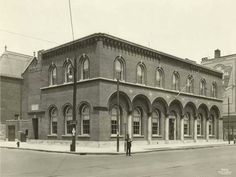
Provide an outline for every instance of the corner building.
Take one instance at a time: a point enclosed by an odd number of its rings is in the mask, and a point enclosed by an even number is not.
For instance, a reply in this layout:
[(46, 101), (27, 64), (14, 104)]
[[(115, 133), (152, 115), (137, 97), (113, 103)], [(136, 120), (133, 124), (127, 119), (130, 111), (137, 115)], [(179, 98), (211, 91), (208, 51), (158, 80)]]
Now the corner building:
[[(222, 139), (222, 123), (221, 112), (222, 100), (221, 95), (222, 73), (218, 71), (204, 67), (190, 60), (180, 58), (145, 47), (113, 36), (101, 33), (97, 33), (48, 50), (38, 52), (38, 58), (34, 60), (23, 75), (24, 79), (24, 97), (22, 105), (24, 116), (32, 122), (32, 126), (29, 130), (30, 138), (54, 140), (70, 140), (72, 136), (72, 107), (73, 85), (73, 59), (76, 55), (78, 65), (77, 95), (77, 127), (76, 138), (80, 141), (116, 141), (118, 119), (121, 139), (127, 134), (135, 141), (143, 141), (151, 143), (170, 141), (205, 141)], [(117, 77), (119, 77), (119, 106), (117, 106)]]

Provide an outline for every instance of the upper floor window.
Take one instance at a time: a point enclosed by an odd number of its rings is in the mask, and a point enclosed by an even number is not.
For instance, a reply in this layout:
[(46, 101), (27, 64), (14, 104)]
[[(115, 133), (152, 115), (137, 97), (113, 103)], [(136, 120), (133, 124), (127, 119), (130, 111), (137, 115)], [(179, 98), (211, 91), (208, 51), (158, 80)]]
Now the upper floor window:
[(88, 58), (86, 58), (82, 60), (82, 66), (81, 75), (81, 79), (89, 79), (89, 62)]
[(141, 112), (139, 108), (137, 108), (134, 110), (133, 117), (133, 134), (137, 135), (141, 135), (142, 121), (142, 116)]
[(65, 109), (64, 114), (65, 118), (64, 116), (65, 122), (65, 134), (72, 134), (73, 125), (72, 112), (72, 108), (69, 106), (68, 105)]
[(70, 82), (74, 81), (73, 80), (73, 67), (71, 62), (69, 61), (68, 60), (66, 64), (65, 65), (65, 69), (64, 67), (65, 71), (65, 83)]
[(54, 65), (50, 67), (49, 72), (49, 85), (55, 85), (56, 84), (57, 70), (55, 65)]
[(180, 77), (178, 72), (174, 71), (172, 78), (172, 85), (174, 90), (179, 90), (180, 88)]
[(85, 134), (90, 134), (90, 119), (89, 108), (86, 104), (85, 106), (83, 106), (81, 114), (82, 116), (82, 133)]
[(144, 65), (140, 63), (139, 65), (138, 63), (137, 70), (137, 83), (141, 84), (145, 84), (145, 69)]
[(200, 82), (200, 95), (206, 95), (206, 83), (205, 79), (201, 79)]
[(160, 133), (160, 116), (158, 111), (157, 110), (153, 112), (152, 121), (152, 134), (155, 135), (159, 135)]
[(51, 108), (49, 112), (50, 116), (50, 133), (53, 134), (57, 134), (57, 121), (58, 117), (57, 119), (58, 115), (58, 112), (56, 108), (54, 107), (52, 108)]
[(156, 86), (159, 87), (163, 87), (164, 83), (163, 85), (164, 79), (164, 73), (163, 69), (158, 67), (156, 71), (156, 78), (155, 76)]
[(217, 85), (215, 81), (214, 83), (213, 81), (211, 90), (212, 96), (213, 97), (217, 97)]
[(194, 85), (194, 80), (192, 75), (189, 75), (187, 78), (186, 91), (190, 93), (193, 93)]
[(115, 79), (119, 78), (119, 80), (124, 80), (124, 62), (121, 57), (117, 58), (116, 57), (115, 64), (114, 77)]

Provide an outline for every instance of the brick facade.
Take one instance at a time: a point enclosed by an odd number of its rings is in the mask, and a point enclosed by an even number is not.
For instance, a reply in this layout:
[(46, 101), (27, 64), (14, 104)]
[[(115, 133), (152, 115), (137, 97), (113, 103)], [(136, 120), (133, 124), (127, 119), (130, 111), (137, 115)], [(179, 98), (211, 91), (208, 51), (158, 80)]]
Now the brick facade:
[[(71, 134), (67, 132), (65, 109), (72, 106), (73, 83), (69, 82), (65, 83), (65, 63), (73, 59), (76, 54), (78, 66), (77, 97), (77, 136), (78, 140), (103, 141), (115, 140), (115, 134), (111, 134), (111, 121), (113, 114), (112, 109), (117, 107), (117, 82), (115, 78), (115, 60), (122, 60), (123, 64), (123, 78), (120, 82), (119, 90), (120, 110), (120, 133), (123, 139), (125, 134), (129, 134), (133, 139), (150, 142), (164, 140), (195, 140), (222, 139), (222, 127), (221, 108), (222, 104), (221, 81), (222, 74), (214, 70), (203, 67), (191, 61), (179, 58), (120, 39), (109, 35), (99, 33), (45, 51), (39, 51), (38, 55), (38, 59), (31, 63), (27, 70), (23, 75), (24, 81), (24, 86), (22, 110), (25, 119), (29, 119), (33, 125), (29, 133), (30, 138), (35, 138), (35, 125), (34, 121), (37, 120), (38, 139), (71, 139)], [(163, 79), (163, 87), (157, 87), (155, 78), (157, 68), (161, 68), (164, 72)], [(172, 80), (174, 71), (178, 72), (180, 84), (179, 87), (181, 91), (173, 90)], [(186, 83), (188, 74), (193, 76), (193, 93), (186, 93)], [(140, 133), (134, 134), (134, 123), (136, 110), (140, 110), (139, 129)], [(83, 79), (83, 63), (87, 58), (89, 62), (89, 78)], [(140, 78), (144, 80), (144, 84), (138, 84), (137, 67), (139, 64), (143, 66), (144, 75)], [(153, 119), (154, 111), (157, 111), (159, 116), (158, 123), (158, 133), (153, 134), (154, 118)], [(201, 78), (204, 78), (206, 82), (206, 95), (200, 95), (200, 88), (199, 83)], [(82, 117), (86, 119), (89, 116), (89, 134), (82, 132), (83, 124)], [(201, 123), (201, 133), (197, 134), (197, 119), (200, 113), (203, 117)], [(216, 97), (211, 97), (211, 86), (214, 81), (217, 85), (217, 93)], [(56, 75), (54, 83), (50, 85), (51, 71), (52, 66), (56, 68)], [(190, 115), (187, 128), (189, 132), (184, 134), (184, 121), (188, 113)], [(52, 108), (56, 108), (55, 120), (57, 126), (53, 128), (53, 118), (51, 115)], [(83, 108), (87, 106), (89, 109), (89, 115), (83, 113)], [(209, 123), (211, 126), (211, 131), (209, 134)], [(211, 124), (209, 120), (214, 120)]]

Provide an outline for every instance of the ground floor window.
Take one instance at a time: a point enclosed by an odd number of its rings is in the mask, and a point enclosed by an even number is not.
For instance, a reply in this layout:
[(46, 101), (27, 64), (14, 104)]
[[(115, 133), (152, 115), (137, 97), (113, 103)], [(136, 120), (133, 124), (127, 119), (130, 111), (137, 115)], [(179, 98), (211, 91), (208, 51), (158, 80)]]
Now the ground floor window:
[(134, 111), (133, 116), (133, 134), (137, 135), (141, 135), (141, 113), (140, 109), (136, 108)]
[(50, 110), (50, 114), (51, 126), (51, 134), (57, 134), (57, 120), (58, 112), (56, 108), (54, 107)]
[(69, 106), (67, 106), (65, 110), (65, 114), (64, 112), (65, 116), (65, 125), (66, 123), (65, 127), (66, 131), (64, 132), (67, 134), (72, 134), (73, 127), (74, 125), (73, 126), (72, 112), (72, 108)]
[(90, 113), (89, 108), (86, 104), (85, 106), (83, 106), (81, 114), (82, 114), (82, 133), (85, 134), (90, 134)]
[(184, 118), (184, 135), (190, 135), (190, 115), (188, 112)]
[(157, 110), (153, 112), (152, 121), (152, 135), (159, 135), (160, 133), (160, 126), (159, 128), (160, 124), (159, 125), (160, 118), (159, 113)]
[(111, 134), (117, 134), (117, 111), (118, 111), (116, 107), (114, 107), (111, 112)]

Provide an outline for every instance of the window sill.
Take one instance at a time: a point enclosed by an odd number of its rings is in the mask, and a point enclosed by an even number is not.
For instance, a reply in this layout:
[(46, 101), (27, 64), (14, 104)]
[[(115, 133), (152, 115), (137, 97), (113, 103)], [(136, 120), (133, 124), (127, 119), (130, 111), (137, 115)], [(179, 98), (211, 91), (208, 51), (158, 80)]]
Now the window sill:
[(82, 135), (77, 135), (77, 137), (84, 138), (89, 138), (91, 136), (88, 134), (84, 134)]
[(192, 136), (190, 135), (184, 135), (185, 138), (192, 138)]
[(48, 135), (46, 136), (48, 137), (57, 137), (57, 134), (50, 134)]
[(134, 138), (144, 138), (144, 135), (133, 135)]
[[(117, 136), (117, 134), (113, 134), (109, 137), (114, 138), (118, 137)], [(125, 136), (123, 135), (119, 135), (119, 138), (123, 138)]]
[(162, 138), (162, 135), (152, 135), (153, 138)]
[(65, 134), (67, 135), (62, 135), (62, 137), (72, 137), (72, 134)]

